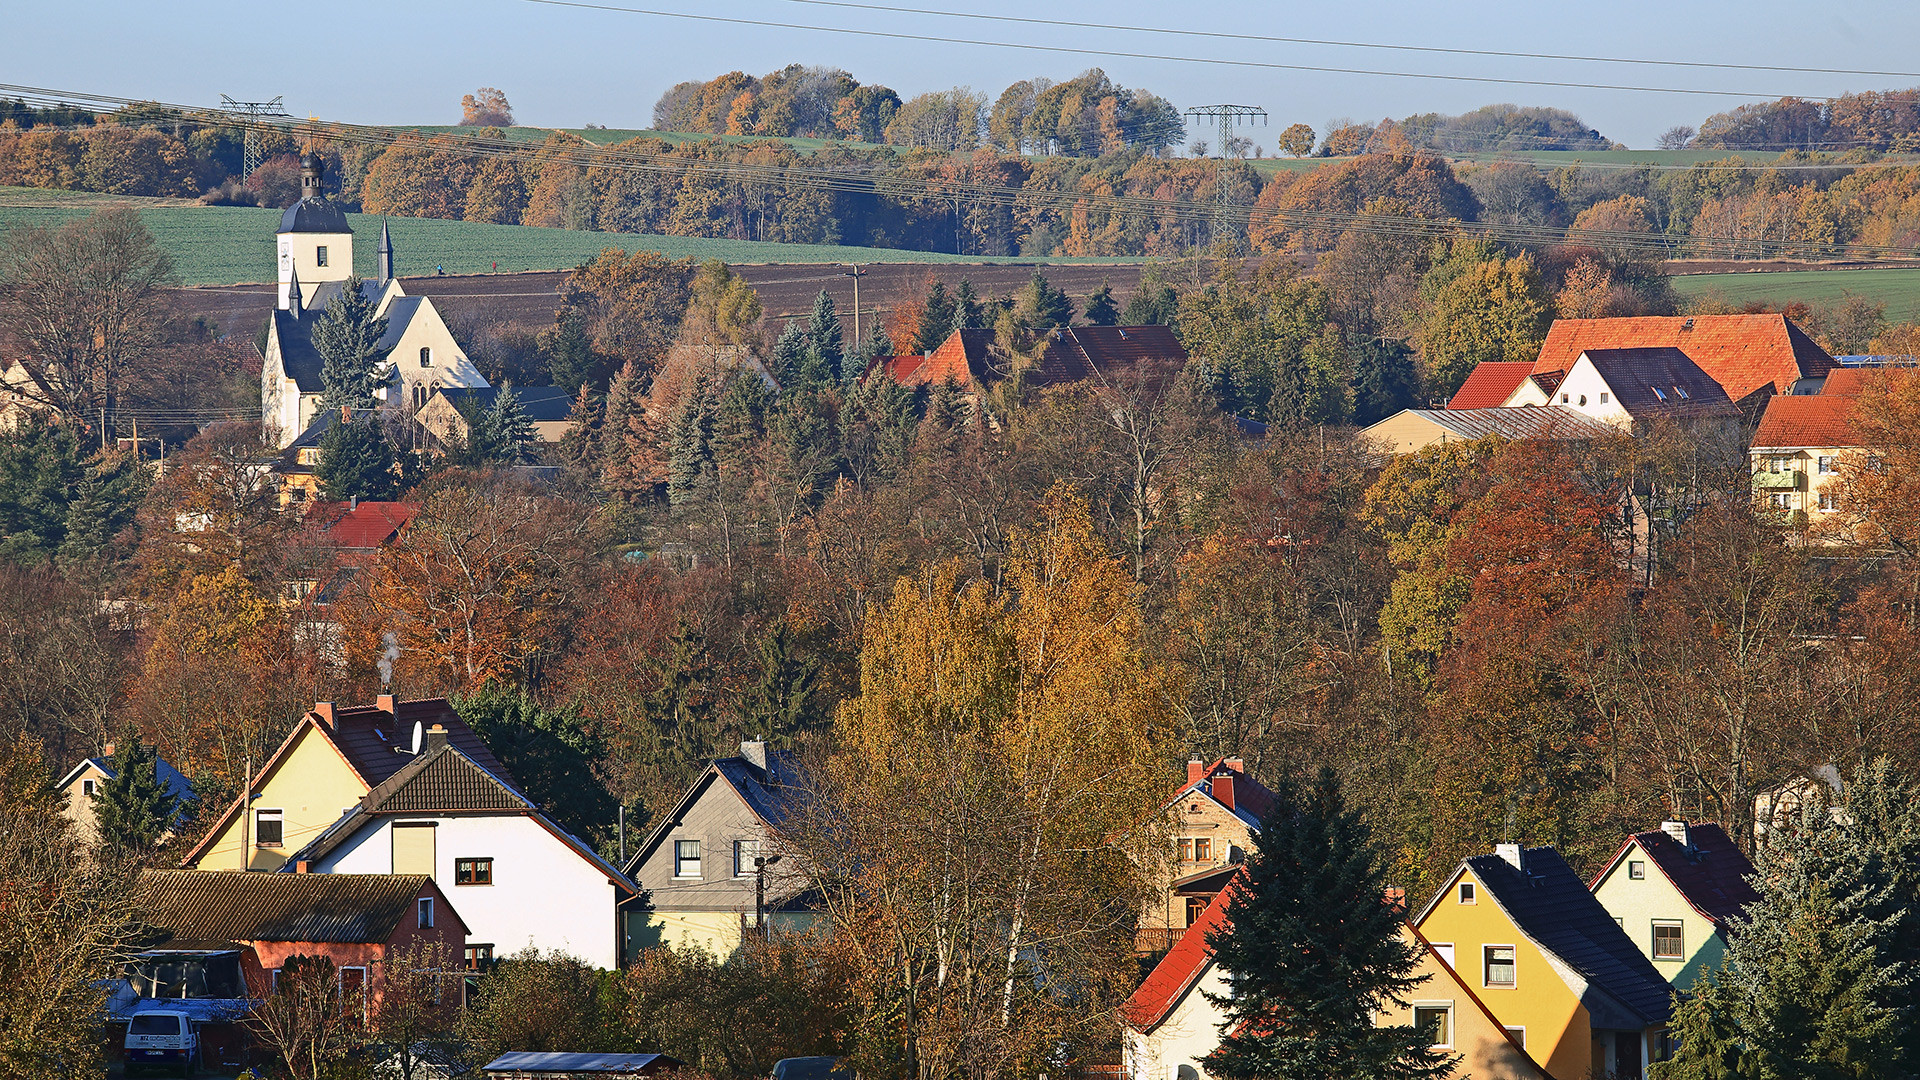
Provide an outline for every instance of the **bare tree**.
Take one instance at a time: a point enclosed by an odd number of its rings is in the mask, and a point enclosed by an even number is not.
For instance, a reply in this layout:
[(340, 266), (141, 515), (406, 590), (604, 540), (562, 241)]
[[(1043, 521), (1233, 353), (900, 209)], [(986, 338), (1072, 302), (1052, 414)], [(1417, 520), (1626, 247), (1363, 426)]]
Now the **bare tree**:
[(345, 1051), (352, 1032), (352, 1017), (347, 1007), (334, 963), (324, 956), (290, 956), (277, 974), (271, 993), (258, 1000), (248, 1015), (247, 1024), (260, 1039), (274, 1049), (291, 1077), (319, 1080), (326, 1066)]
[(165, 311), (160, 289), (172, 281), (172, 259), (160, 249), (132, 209), (116, 206), (53, 229), (31, 228), (14, 231), (0, 246), (0, 337), (13, 343), (30, 381), (19, 389), (29, 400), (68, 415), (105, 421), (116, 407), (120, 384), (134, 364), (162, 341)]
[(464, 975), (460, 967), (465, 960), (443, 942), (431, 941), (396, 949), (387, 955), (381, 975), (379, 1004), (373, 1015), (373, 1034), (393, 1048), (392, 1064), (401, 1080), (411, 1080), (428, 1075), (424, 1067), (445, 1056), (439, 1052), (450, 1038), (459, 1009)]
[(1659, 149), (1668, 150), (1685, 149), (1693, 143), (1697, 133), (1693, 127), (1685, 125), (1679, 125), (1669, 129), (1658, 138), (1657, 145)]

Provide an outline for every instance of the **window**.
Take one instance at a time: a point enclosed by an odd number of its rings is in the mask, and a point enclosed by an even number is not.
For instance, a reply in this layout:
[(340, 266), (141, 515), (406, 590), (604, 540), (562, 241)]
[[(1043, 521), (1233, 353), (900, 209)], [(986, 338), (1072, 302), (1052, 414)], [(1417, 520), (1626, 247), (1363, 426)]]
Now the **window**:
[(1650, 387), (1650, 388), (1660, 402), (1664, 402), (1668, 399), (1666, 393), (1658, 387)]
[(674, 876), (681, 878), (698, 878), (702, 876), (701, 859), (701, 842), (697, 840), (677, 840), (675, 844)]
[(1568, 404), (1570, 400), (1569, 394), (1563, 392), (1560, 396), (1560, 400), (1561, 404)]
[(1503, 1029), (1523, 1051), (1526, 1047), (1526, 1030), (1524, 1026), (1510, 1026)]
[(1792, 509), (1791, 492), (1769, 492), (1768, 501), (1769, 507), (1776, 510), (1787, 511)]
[(1513, 988), (1516, 984), (1516, 950), (1515, 946), (1491, 945), (1483, 948), (1483, 983), (1486, 987)]
[(1688, 393), (1684, 388), (1676, 386), (1674, 388), (1675, 392), (1681, 400), (1690, 400)]
[(465, 947), (464, 952), (465, 969), (472, 971), (484, 971), (490, 967), (494, 958), (493, 946), (489, 944), (470, 944)]
[(426, 387), (419, 385), (415, 385), (411, 391), (412, 408), (416, 412), (425, 406), (426, 399)]
[(1655, 922), (1653, 926), (1653, 958), (1659, 960), (1678, 960), (1684, 958), (1683, 924), (1678, 922)]
[(1461, 882), (1459, 888), (1457, 901), (1461, 904), (1476, 904), (1475, 885), (1470, 882)]
[(1602, 404), (1608, 404), (1610, 396), (1608, 392), (1601, 392), (1599, 395), (1599, 402)]
[(1587, 396), (1583, 394), (1579, 396), (1578, 404), (1581, 406), (1587, 405)]
[(368, 983), (366, 967), (351, 966), (339, 968), (339, 980), (343, 1004), (349, 1013), (364, 1022), (366, 1017)]
[(1631, 860), (1628, 863), (1628, 875), (1630, 880), (1641, 880), (1645, 879), (1645, 861)]
[(1795, 457), (1772, 457), (1767, 460), (1769, 472), (1790, 472), (1795, 471)]
[(280, 847), (283, 843), (283, 812), (279, 809), (261, 809), (256, 811), (255, 836), (255, 844), (260, 847)]
[(483, 886), (493, 884), (492, 858), (464, 858), (455, 860), (455, 884), (462, 886)]
[(1192, 926), (1202, 917), (1210, 901), (1207, 897), (1191, 896), (1185, 898), (1186, 925)]
[(82, 794), (86, 797), (93, 797), (96, 792), (96, 781), (92, 779), (84, 779), (82, 782)]
[(1450, 968), (1454, 967), (1455, 949), (1453, 943), (1432, 943), (1431, 947), (1433, 952)]
[(1824, 491), (1818, 494), (1818, 509), (1823, 512), (1834, 512), (1840, 509), (1840, 497), (1837, 493)]
[(1822, 455), (1817, 458), (1817, 473), (1824, 475), (1830, 475), (1838, 472), (1838, 463), (1836, 457), (1829, 455)]
[(1413, 1027), (1427, 1033), (1430, 1044), (1437, 1048), (1451, 1048), (1451, 1005), (1422, 1005), (1416, 1004), (1413, 1010)]
[(434, 900), (429, 897), (422, 897), (417, 900), (417, 928), (432, 928), (434, 924)]
[(755, 876), (756, 868), (755, 861), (761, 856), (761, 841), (757, 839), (734, 840), (733, 846), (734, 876), (738, 878)]
[(316, 265), (320, 267), (324, 267), (328, 266), (329, 253), (326, 245), (318, 245), (316, 248)]
[(1186, 838), (1178, 841), (1180, 860), (1184, 862), (1202, 862), (1211, 861), (1212, 855), (1211, 838)]
[(430, 367), (432, 362), (432, 352), (431, 347), (424, 346), (419, 349), (419, 363), (421, 367)]

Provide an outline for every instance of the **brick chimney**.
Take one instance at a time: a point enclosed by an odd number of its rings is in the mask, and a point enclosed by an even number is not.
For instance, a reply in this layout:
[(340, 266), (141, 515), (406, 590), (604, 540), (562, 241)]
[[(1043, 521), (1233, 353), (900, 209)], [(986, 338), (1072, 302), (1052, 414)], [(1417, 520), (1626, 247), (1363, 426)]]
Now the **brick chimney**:
[(1244, 761), (1241, 757), (1229, 757), (1222, 760), (1222, 765), (1226, 768), (1241, 774), (1245, 774)]
[(1205, 778), (1206, 764), (1197, 758), (1190, 758), (1187, 767), (1187, 783), (1192, 784)]
[(391, 694), (381, 694), (376, 697), (376, 707), (381, 711), (392, 715), (397, 713), (395, 696)]
[(334, 722), (334, 704), (330, 701), (315, 702), (312, 712), (330, 725)]
[(1210, 788), (1212, 796), (1229, 810), (1235, 809), (1235, 798), (1234, 775), (1215, 775), (1210, 781)]
[(306, 860), (297, 860), (294, 865), (296, 874), (306, 874), (310, 873), (310, 863)]
[(1683, 820), (1666, 820), (1661, 823), (1662, 830), (1684, 848), (1690, 846), (1688, 821)]
[(110, 741), (104, 744), (102, 756), (110, 759), (115, 755), (117, 743)]
[(441, 724), (435, 722), (425, 733), (422, 745), (422, 756), (429, 754), (448, 744), (448, 734), (446, 728)]

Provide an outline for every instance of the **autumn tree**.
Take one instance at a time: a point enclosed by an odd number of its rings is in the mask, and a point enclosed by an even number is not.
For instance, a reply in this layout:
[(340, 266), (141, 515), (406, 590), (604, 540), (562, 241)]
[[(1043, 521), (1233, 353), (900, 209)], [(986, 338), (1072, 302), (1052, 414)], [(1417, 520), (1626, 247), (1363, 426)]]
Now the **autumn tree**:
[(1166, 729), (1165, 680), (1136, 651), (1138, 610), (1128, 574), (1096, 546), (1084, 501), (1063, 487), (1045, 499), (1033, 528), (1017, 534), (1003, 585), (964, 580), (951, 564), (899, 584), (886, 608), (867, 619), (858, 697), (844, 704), (837, 725), (841, 751), (829, 767), (820, 805), (792, 841), (815, 868), (836, 933), (856, 944), (869, 1000), (897, 1016), (887, 1042), (866, 1051), (903, 1060), (910, 1076), (1002, 1075), (1032, 1057), (1112, 1038), (1113, 1006), (1133, 985), (1131, 924), (1139, 899), (1131, 847), (1151, 809)]
[(614, 367), (631, 362), (644, 373), (658, 367), (677, 332), (688, 305), (695, 266), (691, 260), (672, 261), (653, 251), (624, 252), (611, 247), (572, 272), (562, 290), (562, 321), (576, 311), (590, 329), (594, 351), (607, 358)]
[(292, 955), (283, 960), (270, 992), (255, 1002), (246, 1017), (246, 1026), (275, 1052), (289, 1076), (302, 1080), (322, 1080), (331, 1065), (344, 1056), (350, 1045), (353, 1018), (334, 962), (324, 955)]
[(1277, 148), (1295, 158), (1302, 158), (1310, 155), (1315, 147), (1317, 135), (1309, 125), (1302, 123), (1295, 123), (1283, 130), (1278, 138)]
[(37, 737), (60, 762), (98, 752), (107, 740), (109, 727), (118, 714), (129, 669), (129, 646), (90, 590), (44, 566), (30, 571), (0, 563), (0, 743)]
[(465, 958), (442, 941), (422, 941), (388, 950), (378, 974), (379, 996), (370, 1017), (369, 1033), (394, 1049), (388, 1068), (402, 1080), (426, 1080), (444, 1060), (451, 1043), (463, 993)]
[(610, 973), (599, 972), (578, 958), (557, 950), (545, 953), (531, 946), (496, 961), (478, 982), (465, 1010), (460, 1013), (455, 1030), (462, 1040), (480, 1049), (489, 1059), (510, 1051), (565, 1052), (621, 1052), (633, 1048), (619, 1025), (619, 1001), (612, 993)]
[(1530, 255), (1501, 256), (1485, 241), (1455, 241), (1422, 280), (1420, 290), (1426, 309), (1420, 333), (1421, 355), (1426, 384), (1438, 399), (1450, 396), (1476, 365), (1487, 360), (1535, 360), (1553, 315), (1552, 302)]
[(482, 87), (474, 93), (463, 95), (460, 103), (462, 111), (460, 126), (503, 127), (513, 126), (515, 122), (510, 103), (503, 92), (493, 87)]
[(287, 550), (286, 542), (297, 521), (280, 511), (277, 487), (263, 475), (258, 465), (262, 447), (258, 423), (228, 423), (207, 427), (170, 459), (168, 473), (151, 488), (137, 515), (142, 537), (133, 559), (136, 588), (145, 596), (168, 595), (199, 575), (218, 573), (231, 564), (247, 579), (263, 584), (273, 581)]
[(117, 407), (123, 380), (159, 342), (164, 318), (163, 289), (172, 282), (172, 260), (147, 231), (135, 210), (116, 206), (54, 228), (26, 228), (11, 232), (0, 245), (0, 335), (15, 343), (15, 355), (29, 379), (14, 391), (87, 425), (103, 422)]

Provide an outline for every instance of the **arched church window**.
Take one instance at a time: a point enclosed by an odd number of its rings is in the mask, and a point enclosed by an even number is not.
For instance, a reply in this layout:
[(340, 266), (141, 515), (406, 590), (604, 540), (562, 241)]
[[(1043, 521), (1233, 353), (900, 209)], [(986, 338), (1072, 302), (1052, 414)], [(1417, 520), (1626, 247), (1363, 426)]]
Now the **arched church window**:
[(412, 388), (412, 405), (414, 412), (419, 410), (425, 405), (427, 394), (427, 390), (425, 386), (417, 385)]
[(422, 346), (419, 351), (419, 360), (420, 366), (425, 367), (431, 366), (432, 359), (431, 356), (432, 351), (430, 346)]

